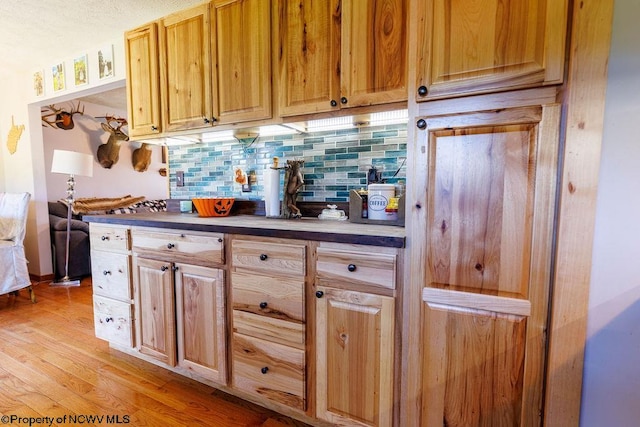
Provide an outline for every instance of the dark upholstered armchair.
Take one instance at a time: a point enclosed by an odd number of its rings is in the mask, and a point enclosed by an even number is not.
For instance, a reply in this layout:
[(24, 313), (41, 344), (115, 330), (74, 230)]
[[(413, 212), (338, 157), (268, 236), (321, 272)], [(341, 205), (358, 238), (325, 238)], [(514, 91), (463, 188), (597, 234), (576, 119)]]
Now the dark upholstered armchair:
[[(68, 275), (72, 278), (80, 278), (91, 274), (90, 250), (89, 235), (89, 224), (83, 221), (74, 216), (71, 221)], [(60, 202), (48, 202), (49, 217), (54, 271), (56, 279), (62, 278), (65, 274), (67, 219), (67, 206)]]

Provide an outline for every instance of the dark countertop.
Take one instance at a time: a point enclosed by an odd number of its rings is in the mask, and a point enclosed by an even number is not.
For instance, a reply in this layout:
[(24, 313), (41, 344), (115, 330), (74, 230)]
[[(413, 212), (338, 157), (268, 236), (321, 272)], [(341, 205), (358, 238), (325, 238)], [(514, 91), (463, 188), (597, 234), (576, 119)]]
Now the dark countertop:
[(224, 217), (200, 217), (196, 214), (160, 212), (112, 215), (89, 215), (83, 216), (83, 220), (92, 223), (113, 224), (211, 232), (286, 238), (391, 247), (401, 248), (405, 246), (405, 231), (404, 227), (381, 225), (352, 223), (348, 221), (332, 221), (315, 218), (287, 219), (267, 218), (263, 216), (249, 215), (243, 215)]

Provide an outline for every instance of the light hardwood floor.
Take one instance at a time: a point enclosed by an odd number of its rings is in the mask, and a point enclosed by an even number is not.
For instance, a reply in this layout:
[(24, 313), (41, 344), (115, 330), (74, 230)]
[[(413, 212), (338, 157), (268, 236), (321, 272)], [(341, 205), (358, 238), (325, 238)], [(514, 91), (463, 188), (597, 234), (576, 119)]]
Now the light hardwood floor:
[[(27, 291), (21, 291), (19, 296), (0, 295), (0, 416), (51, 417), (103, 415), (118, 416), (121, 423), (127, 420), (129, 425), (138, 426), (253, 426), (276, 427), (306, 425), (119, 352), (109, 349), (107, 343), (94, 337), (90, 279), (84, 279), (79, 287), (66, 288), (52, 287), (46, 282), (35, 285), (37, 304), (30, 303)], [(82, 425), (107, 425), (107, 419), (92, 424), (84, 418)], [(59, 425), (74, 425), (68, 421)]]

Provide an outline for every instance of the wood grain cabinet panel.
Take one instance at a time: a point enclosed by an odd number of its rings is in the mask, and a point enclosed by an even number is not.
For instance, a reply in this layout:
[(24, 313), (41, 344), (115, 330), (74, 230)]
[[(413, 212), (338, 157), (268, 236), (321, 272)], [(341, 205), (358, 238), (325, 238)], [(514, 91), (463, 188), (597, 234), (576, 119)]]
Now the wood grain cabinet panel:
[(212, 107), (210, 29), (209, 8), (207, 3), (193, 8), (172, 14), (160, 20), (160, 29), (159, 34), (161, 59), (160, 76), (163, 125), (164, 131), (174, 131), (210, 127), (212, 123), (211, 118), (215, 116)]
[(317, 261), (316, 266), (317, 276), (322, 283), (329, 284), (333, 281), (343, 281), (352, 284), (357, 283), (365, 285), (392, 289), (396, 288), (396, 254), (390, 254), (350, 250), (343, 250), (321, 247), (317, 248)]
[(133, 339), (134, 335), (133, 330), (133, 317), (131, 304), (126, 303), (97, 295), (94, 294), (93, 298), (94, 316), (94, 325), (96, 337), (100, 338), (112, 343), (130, 347), (134, 345)]
[(130, 232), (127, 227), (109, 226), (93, 224), (90, 225), (90, 230), (91, 248), (97, 250), (102, 250), (114, 252), (127, 252), (130, 248)]
[(215, 79), (214, 98), (219, 110), (217, 120), (221, 124), (249, 121), (272, 118), (271, 55), (271, 0), (214, 0), (211, 4), (213, 57), (215, 61)]
[(316, 291), (323, 293), (316, 300), (316, 368), (317, 375), (316, 392), (316, 416), (321, 419), (339, 425), (391, 426), (393, 418), (394, 326), (394, 298), (365, 293), (335, 289), (319, 286)]
[(173, 262), (182, 262), (195, 265), (214, 266), (224, 263), (224, 243), (223, 234), (188, 232), (156, 230), (152, 229), (136, 229), (132, 230), (132, 243), (133, 249), (136, 253), (158, 258), (167, 259)]
[(92, 276), (92, 284), (95, 295), (100, 295), (127, 302), (131, 302), (132, 296), (130, 257), (128, 254), (124, 254), (114, 253), (96, 250), (91, 250)]
[(565, 54), (565, 41), (568, 18), (568, 0), (533, 0), (524, 2), (519, 0), (478, 0), (460, 1), (438, 0), (422, 0), (417, 2), (417, 11), (417, 63), (416, 100), (422, 100), (561, 83), (563, 78)]
[(153, 135), (161, 132), (160, 92), (159, 85), (159, 61), (158, 32), (156, 23), (151, 23), (125, 33), (126, 83), (128, 119), (128, 134), (130, 138)]
[(362, 0), (333, 0), (322, 2), (307, 0), (278, 0), (275, 14), (280, 84), (279, 106), (281, 115), (286, 116), (323, 112), (345, 108), (407, 101), (407, 26), (408, 0), (386, 0), (382, 1)]
[(425, 118), (428, 145), (426, 166), (427, 216), (424, 290), (422, 424), (427, 425), (444, 424), (451, 426), (516, 425), (541, 425), (543, 379), (551, 274), (553, 224), (554, 220), (560, 107), (556, 104), (524, 106)]
[(259, 242), (249, 240), (235, 239), (232, 242), (232, 265), (234, 269), (248, 269), (255, 272), (261, 273), (290, 276), (300, 276), (304, 277), (306, 273), (306, 247), (303, 245), (289, 244), (285, 243)]

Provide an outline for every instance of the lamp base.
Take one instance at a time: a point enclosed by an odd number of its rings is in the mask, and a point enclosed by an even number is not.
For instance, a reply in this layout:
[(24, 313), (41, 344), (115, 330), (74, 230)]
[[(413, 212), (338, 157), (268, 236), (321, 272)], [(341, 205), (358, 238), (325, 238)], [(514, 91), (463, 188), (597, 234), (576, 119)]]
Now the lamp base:
[(70, 286), (68, 287), (75, 286), (80, 286), (80, 280), (73, 280), (68, 277), (68, 276), (64, 276), (60, 280), (51, 282), (49, 286)]

